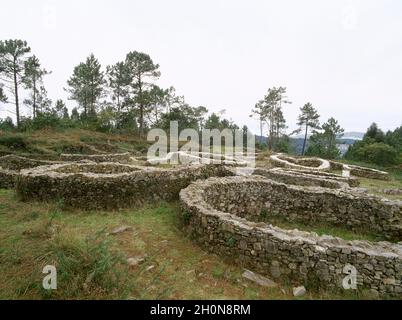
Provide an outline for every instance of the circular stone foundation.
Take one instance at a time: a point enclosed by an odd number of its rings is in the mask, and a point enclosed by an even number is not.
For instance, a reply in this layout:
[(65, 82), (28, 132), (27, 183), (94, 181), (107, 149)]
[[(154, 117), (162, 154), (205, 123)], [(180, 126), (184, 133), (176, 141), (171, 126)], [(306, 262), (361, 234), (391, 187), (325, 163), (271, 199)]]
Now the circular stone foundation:
[(92, 155), (78, 154), (61, 154), (60, 157), (61, 160), (71, 162), (84, 160), (88, 160), (99, 163), (100, 162), (110, 162), (129, 163), (131, 160), (131, 154), (128, 152), (124, 153), (108, 154), (96, 154)]
[(359, 182), (357, 179), (349, 177), (342, 177), (342, 176), (325, 172), (321, 172), (317, 171), (314, 175), (312, 171), (289, 170), (278, 168), (271, 169), (255, 168), (253, 171), (253, 175), (259, 175), (275, 181), (284, 183), (292, 185), (311, 186), (323, 187), (327, 188), (336, 189), (346, 189), (351, 187), (355, 187), (359, 186)]
[(22, 169), (32, 168), (45, 165), (49, 165), (54, 164), (60, 162), (55, 161), (51, 161), (34, 159), (13, 155), (8, 155), (0, 157), (0, 188), (14, 188), (16, 178)]
[(289, 168), (292, 169), (309, 170), (330, 171), (330, 164), (328, 160), (317, 158), (296, 158), (292, 157), (282, 154), (270, 155), (270, 161), (275, 165), (281, 167)]
[(17, 193), (22, 200), (62, 201), (63, 205), (85, 209), (114, 209), (128, 207), (154, 201), (163, 200), (167, 201), (177, 199), (180, 190), (186, 187), (193, 181), (214, 176), (233, 175), (230, 171), (219, 165), (201, 165), (171, 169), (163, 169), (142, 167), (116, 163), (65, 163), (49, 166), (44, 166), (33, 169), (22, 170), (18, 176), (16, 186)]
[(178, 151), (176, 152), (169, 152), (165, 157), (153, 158), (147, 160), (147, 164), (153, 165), (162, 164), (168, 164), (174, 162), (182, 164), (220, 164), (231, 165), (235, 166), (244, 167), (250, 164), (247, 158), (243, 156), (235, 157), (223, 154), (217, 154), (205, 152), (190, 152)]
[(402, 260), (402, 245), (388, 242), (349, 241), (329, 236), (319, 236), (315, 233), (281, 229), (268, 223), (270, 215), (280, 215), (290, 221), (307, 222), (325, 222), (331, 224), (340, 224), (349, 228), (365, 228), (375, 231), (385, 237), (396, 237), (395, 233), (387, 234), (394, 227), (400, 227), (402, 204), (360, 194), (353, 194), (325, 188), (289, 186), (260, 177), (249, 178), (239, 177), (229, 177), (218, 179), (212, 178), (205, 181), (197, 181), (180, 192), (181, 211), (184, 228), (195, 240), (212, 252), (228, 255), (241, 264), (278, 279), (289, 280), (297, 284), (302, 283), (310, 287), (329, 287), (342, 289), (342, 280), (347, 276), (343, 270), (348, 264), (357, 270), (357, 287), (362, 290), (366, 289), (375, 290), (380, 294), (401, 296)]

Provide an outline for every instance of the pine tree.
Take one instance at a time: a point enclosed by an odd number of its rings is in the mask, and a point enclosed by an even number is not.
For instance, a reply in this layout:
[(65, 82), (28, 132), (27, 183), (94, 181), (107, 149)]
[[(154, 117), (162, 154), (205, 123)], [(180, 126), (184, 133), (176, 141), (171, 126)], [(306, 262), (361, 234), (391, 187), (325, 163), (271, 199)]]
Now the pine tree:
[(322, 157), (328, 159), (333, 159), (339, 156), (340, 152), (336, 145), (336, 139), (345, 131), (332, 116), (327, 122), (322, 125), (323, 132), (314, 131), (310, 139), (311, 140), (311, 144), (307, 150), (306, 154), (316, 156)]
[(307, 136), (309, 129), (318, 129), (320, 128), (319, 123), (319, 116), (316, 109), (315, 110), (313, 106), (311, 103), (307, 103), (302, 107), (300, 108), (301, 114), (299, 115), (297, 125), (300, 127), (298, 131), (299, 133), (304, 127), (305, 133), (302, 151), (302, 155), (304, 155), (307, 138)]
[(152, 84), (150, 81), (160, 78), (160, 72), (158, 71), (159, 65), (154, 63), (148, 54), (135, 51), (127, 53), (125, 63), (131, 78), (132, 79), (131, 86), (133, 97), (130, 99), (138, 109), (139, 115), (140, 137), (143, 137), (145, 122), (144, 118), (147, 111), (146, 109), (149, 96), (147, 90), (149, 90)]
[(4, 102), (5, 103), (7, 102), (7, 98), (5, 94), (4, 93), (2, 85), (0, 85), (0, 102)]
[(128, 72), (128, 68), (124, 62), (119, 62), (115, 64), (107, 67), (108, 85), (112, 92), (112, 100), (116, 102), (117, 112), (120, 112), (122, 107), (122, 103), (124, 99), (128, 93), (128, 86), (131, 82), (130, 74)]
[(14, 101), (11, 103), (15, 104), (17, 126), (21, 125), (20, 124), (20, 116), (19, 93), (19, 85), (21, 84), (25, 61), (26, 61), (26, 55), (31, 50), (26, 41), (20, 40), (7, 40), (3, 41), (0, 41), (0, 79), (3, 84), (14, 97)]
[(51, 73), (45, 70), (46, 69), (41, 69), (41, 66), (39, 60), (36, 56), (31, 56), (25, 61), (24, 68), (24, 74), (22, 78), (22, 81), (26, 89), (28, 89), (32, 91), (29, 99), (24, 100), (24, 103), (32, 107), (33, 117), (34, 119), (37, 114), (37, 104), (38, 96), (40, 93), (40, 89), (43, 85), (43, 76)]
[(92, 54), (87, 58), (85, 63), (81, 63), (74, 68), (73, 74), (67, 82), (69, 87), (67, 90), (70, 94), (69, 99), (76, 100), (79, 106), (83, 108), (84, 112), (84, 118), (87, 119), (89, 115), (95, 115), (98, 104), (98, 100), (103, 96), (105, 83), (104, 74), (101, 70), (101, 66), (100, 64), (93, 54)]

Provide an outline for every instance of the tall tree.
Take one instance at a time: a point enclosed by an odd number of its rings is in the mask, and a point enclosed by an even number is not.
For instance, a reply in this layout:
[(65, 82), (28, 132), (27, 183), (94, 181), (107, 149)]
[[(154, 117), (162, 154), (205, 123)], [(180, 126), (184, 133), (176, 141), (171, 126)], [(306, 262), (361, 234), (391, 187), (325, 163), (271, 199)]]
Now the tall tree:
[[(51, 108), (52, 102), (49, 98), (48, 99), (47, 92), (44, 86), (40, 86), (38, 91), (37, 94), (37, 102), (36, 100), (37, 108), (37, 112), (40, 113), (47, 112), (51, 112)], [(24, 102), (29, 103), (29, 101), (26, 101)]]
[(103, 95), (105, 82), (104, 78), (104, 74), (101, 70), (101, 66), (99, 62), (92, 53), (85, 61), (85, 63), (81, 63), (74, 68), (73, 74), (67, 82), (69, 88), (67, 90), (70, 94), (69, 99), (76, 100), (79, 106), (83, 108), (85, 118), (87, 118), (89, 114), (93, 115), (96, 114), (96, 110), (98, 101)]
[(327, 122), (322, 125), (322, 132), (314, 131), (310, 139), (312, 144), (308, 148), (306, 154), (315, 156), (319, 156), (328, 159), (333, 159), (339, 156), (340, 152), (336, 145), (336, 141), (339, 136), (345, 131), (339, 124), (332, 116)]
[(25, 71), (23, 76), (22, 81), (25, 86), (25, 88), (31, 90), (30, 98), (23, 101), (28, 105), (32, 107), (33, 117), (34, 119), (37, 114), (37, 99), (39, 91), (40, 86), (43, 86), (43, 76), (50, 73), (44, 69), (42, 69), (38, 58), (35, 55), (30, 57), (25, 61), (24, 68)]
[(55, 104), (54, 108), (54, 112), (57, 116), (58, 118), (63, 119), (68, 119), (69, 117), (68, 109), (66, 105), (62, 99), (58, 99)]
[(21, 79), (23, 74), (24, 66), (26, 59), (26, 55), (31, 50), (26, 41), (20, 40), (6, 40), (4, 41), (0, 41), (0, 79), (8, 90), (11, 92), (14, 97), (13, 103), (15, 104), (17, 125), (18, 127), (20, 123), (20, 116), (19, 95), (18, 90), (21, 83)]
[(149, 96), (147, 92), (152, 84), (150, 81), (158, 79), (160, 76), (160, 72), (158, 71), (159, 65), (154, 63), (148, 54), (143, 53), (135, 51), (127, 53), (125, 62), (127, 66), (129, 74), (132, 78), (131, 87), (134, 97), (131, 99), (139, 111), (139, 115), (140, 137), (143, 137), (144, 129), (144, 117), (147, 110), (146, 109)]
[(5, 94), (4, 93), (2, 85), (0, 85), (0, 102), (5, 102), (3, 103), (7, 102), (7, 98)]
[(108, 84), (112, 91), (112, 101), (116, 101), (117, 113), (121, 111), (123, 99), (127, 96), (128, 90), (128, 86), (131, 82), (130, 75), (128, 72), (128, 68), (124, 62), (118, 62), (115, 64), (107, 67)]
[(166, 102), (167, 104), (166, 98), (168, 94), (168, 91), (163, 89), (156, 85), (151, 85), (151, 88), (147, 91), (146, 91), (148, 99), (147, 100), (147, 104), (149, 108), (150, 113), (153, 118), (153, 123), (157, 123), (159, 120), (160, 116), (164, 109), (166, 109)]
[(307, 138), (308, 131), (312, 129), (318, 129), (320, 128), (319, 123), (319, 117), (320, 117), (316, 110), (310, 102), (304, 105), (304, 106), (300, 108), (301, 114), (299, 115), (297, 125), (301, 128), (299, 128), (298, 132), (301, 132), (304, 128), (305, 132), (305, 133), (302, 151), (302, 155), (304, 155)]
[(262, 136), (262, 126), (263, 120), (267, 126), (268, 132), (268, 146), (270, 151), (278, 141), (283, 129), (286, 128), (286, 122), (282, 110), (282, 105), (292, 103), (287, 99), (286, 92), (286, 87), (274, 87), (268, 89), (267, 93), (262, 100), (260, 100), (252, 111), (253, 114), (257, 115), (260, 121), (260, 130)]
[(384, 132), (380, 129), (376, 123), (372, 123), (366, 132), (363, 139), (371, 139), (375, 141), (376, 142), (384, 142), (385, 136)]
[(257, 120), (258, 118), (260, 129), (260, 136), (262, 139), (263, 133), (263, 127), (265, 112), (264, 106), (264, 102), (262, 99), (255, 104), (254, 110), (253, 108), (250, 115), (250, 117), (256, 116)]

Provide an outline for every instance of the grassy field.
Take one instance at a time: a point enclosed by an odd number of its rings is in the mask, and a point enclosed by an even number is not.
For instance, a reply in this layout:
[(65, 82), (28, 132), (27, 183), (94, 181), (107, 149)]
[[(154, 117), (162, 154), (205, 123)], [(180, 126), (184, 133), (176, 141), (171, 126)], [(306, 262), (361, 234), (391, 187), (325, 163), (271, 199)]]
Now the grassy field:
[[(98, 212), (64, 211), (58, 204), (24, 203), (17, 200), (13, 191), (0, 189), (0, 299), (203, 299), (292, 299), (292, 287), (284, 285), (274, 288), (264, 288), (241, 277), (243, 269), (220, 257), (209, 254), (194, 244), (180, 231), (177, 213), (177, 203), (161, 203), (155, 206), (112, 212)], [(56, 265), (58, 272), (58, 288), (52, 292), (42, 289), (42, 268), (49, 264)], [(351, 292), (343, 295), (325, 292), (308, 293), (303, 299), (355, 299), (364, 297)], [(137, 266), (129, 266), (126, 259), (131, 257), (141, 257), (145, 260)], [(106, 235), (118, 226), (128, 226), (133, 229), (114, 235)]]
[(80, 129), (44, 129), (26, 133), (0, 132), (0, 155), (12, 153), (15, 154), (53, 158), (62, 153), (81, 153), (85, 154), (108, 153), (125, 152), (140, 153), (144, 153), (151, 144), (132, 135), (116, 134), (110, 134)]

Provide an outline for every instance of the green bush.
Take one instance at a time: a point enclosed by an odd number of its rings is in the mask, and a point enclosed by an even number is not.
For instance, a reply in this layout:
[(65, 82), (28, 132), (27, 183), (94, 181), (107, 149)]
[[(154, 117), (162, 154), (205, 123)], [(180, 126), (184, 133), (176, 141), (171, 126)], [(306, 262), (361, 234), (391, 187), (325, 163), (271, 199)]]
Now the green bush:
[(11, 136), (0, 136), (0, 145), (3, 145), (11, 149), (26, 149), (27, 147), (26, 137), (19, 135), (13, 135)]
[(381, 142), (379, 143), (365, 144), (361, 144), (357, 146), (353, 149), (349, 155), (349, 157), (355, 160), (368, 162), (384, 166), (396, 164), (398, 161), (398, 152), (392, 147)]
[(4, 119), (0, 119), (0, 130), (6, 131), (10, 131), (14, 129), (15, 127), (13, 123), (11, 118), (9, 117), (8, 117)]
[(98, 293), (109, 294), (115, 294), (118, 290), (123, 297), (128, 293), (129, 285), (127, 278), (127, 265), (122, 253), (111, 250), (111, 242), (106, 237), (103, 231), (87, 238), (84, 243), (77, 243), (71, 242), (66, 239), (59, 239), (51, 244), (49, 248), (49, 252), (56, 262), (60, 284), (63, 288), (63, 298), (76, 298)]

